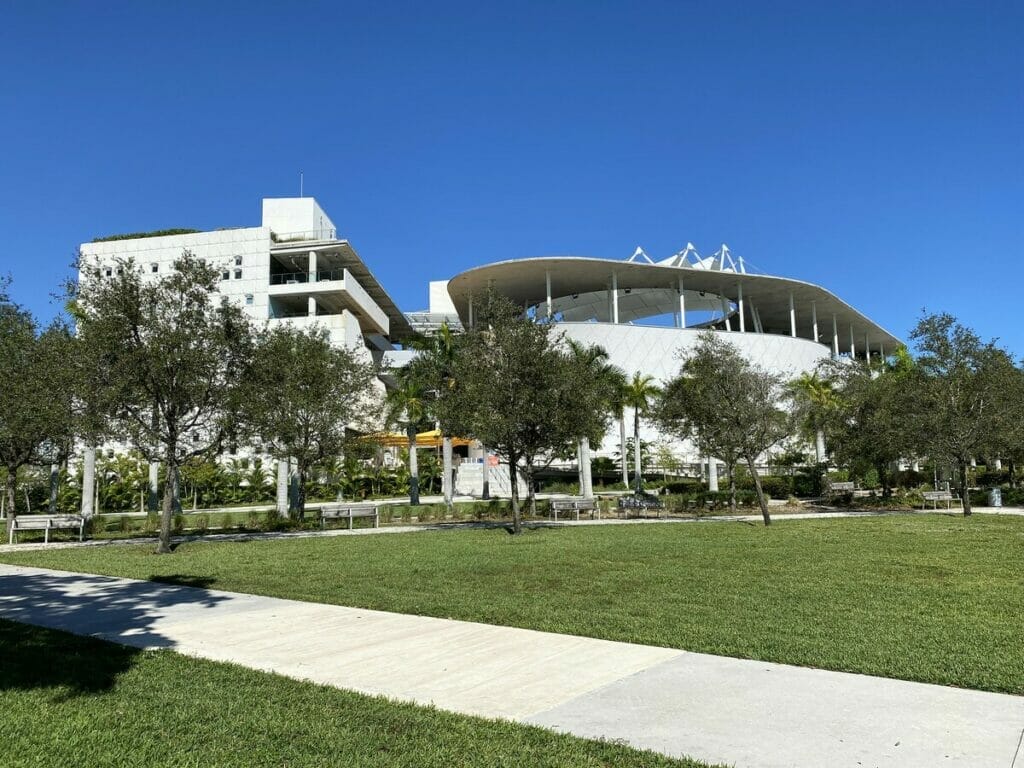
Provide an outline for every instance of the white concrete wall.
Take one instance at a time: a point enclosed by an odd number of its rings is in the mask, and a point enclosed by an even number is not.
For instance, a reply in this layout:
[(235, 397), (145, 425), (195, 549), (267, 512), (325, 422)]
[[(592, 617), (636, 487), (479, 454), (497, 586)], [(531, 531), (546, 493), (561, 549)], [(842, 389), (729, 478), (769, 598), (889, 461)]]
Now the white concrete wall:
[(448, 280), (432, 281), (429, 284), (429, 312), (433, 314), (444, 314), (457, 315), (457, 311), (448, 292)]
[[(608, 352), (610, 362), (620, 368), (631, 378), (635, 372), (653, 376), (660, 385), (678, 373), (684, 355), (695, 347), (700, 330), (655, 326), (583, 322), (562, 322), (556, 326), (567, 337), (589, 345), (598, 344)], [(831, 355), (828, 347), (810, 340), (780, 335), (731, 332), (721, 332), (724, 338), (734, 345), (748, 360), (787, 379), (795, 378), (803, 373), (814, 370), (818, 363)], [(652, 427), (641, 422), (641, 439), (655, 445), (668, 443), (678, 457), (685, 461), (698, 461), (697, 452), (692, 445), (666, 438)], [(619, 450), (619, 427), (613, 422), (601, 446), (594, 450), (595, 455), (610, 455)], [(627, 410), (627, 437), (633, 434), (633, 413)]]
[[(219, 281), (218, 292), (240, 305), (250, 317), (260, 323), (268, 317), (268, 281), (270, 258), (270, 231), (263, 227), (224, 230), (200, 233), (83, 244), (80, 248), (85, 265), (98, 266), (102, 280), (107, 268), (114, 270), (118, 259), (131, 258), (146, 278), (156, 278), (167, 275), (185, 250), (202, 259), (222, 273), (227, 271), (227, 278)], [(241, 270), (241, 277), (236, 277), (236, 270)], [(247, 296), (252, 296), (252, 302), (247, 304)], [(241, 265), (236, 264), (236, 258), (241, 258)]]
[(312, 196), (301, 198), (265, 198), (262, 202), (262, 225), (285, 237), (290, 233), (302, 233), (308, 236), (316, 235), (317, 239), (328, 239), (336, 236), (336, 229), (334, 224)]

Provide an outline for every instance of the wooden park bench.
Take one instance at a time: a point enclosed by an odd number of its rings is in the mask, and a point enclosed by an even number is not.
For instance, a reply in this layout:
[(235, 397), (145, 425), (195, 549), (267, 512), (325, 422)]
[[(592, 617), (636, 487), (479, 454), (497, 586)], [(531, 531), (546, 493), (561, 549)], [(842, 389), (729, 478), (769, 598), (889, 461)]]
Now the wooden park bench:
[(9, 544), (14, 544), (16, 531), (40, 530), (44, 531), (44, 543), (48, 543), (49, 531), (54, 530), (78, 530), (80, 542), (84, 539), (85, 518), (80, 515), (20, 515), (9, 519)]
[(938, 502), (946, 502), (946, 508), (950, 509), (952, 501), (955, 501), (962, 506), (962, 501), (959, 496), (946, 489), (947, 490), (922, 491), (923, 501), (922, 508), (926, 507), (927, 503), (931, 502), (933, 505), (933, 509), (937, 509)]
[(353, 520), (357, 517), (373, 518), (373, 528), (379, 527), (379, 509), (377, 505), (369, 504), (324, 504), (320, 510), (321, 529), (325, 529), (327, 519), (348, 519), (348, 529), (353, 529)]
[(559, 512), (575, 514), (575, 519), (578, 521), (581, 512), (589, 512), (594, 519), (600, 519), (600, 509), (595, 499), (591, 498), (571, 498), (569, 499), (553, 499), (550, 503), (550, 507), (554, 520), (557, 521)]

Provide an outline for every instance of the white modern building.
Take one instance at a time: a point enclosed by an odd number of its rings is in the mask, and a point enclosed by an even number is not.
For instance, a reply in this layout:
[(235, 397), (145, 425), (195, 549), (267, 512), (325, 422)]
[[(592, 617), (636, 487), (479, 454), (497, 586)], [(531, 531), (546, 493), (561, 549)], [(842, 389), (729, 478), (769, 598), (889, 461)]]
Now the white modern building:
[[(631, 376), (638, 371), (663, 382), (678, 373), (682, 357), (695, 345), (699, 332), (709, 329), (722, 334), (752, 362), (790, 379), (814, 370), (820, 361), (831, 357), (865, 358), (886, 355), (902, 343), (898, 338), (823, 287), (799, 280), (749, 272), (742, 259), (735, 259), (725, 245), (709, 257), (701, 257), (691, 243), (683, 251), (656, 263), (639, 248), (627, 261), (571, 256), (530, 258), (491, 263), (462, 272), (446, 282), (431, 284), (429, 310), (409, 316), (419, 326), (430, 328), (446, 318), (470, 328), (474, 323), (474, 299), (493, 289), (521, 306), (528, 315), (552, 320), (568, 338), (604, 347), (612, 363)], [(600, 450), (607, 455), (619, 449), (619, 435), (609, 435)], [(641, 434), (643, 440), (664, 441), (649, 425)], [(675, 445), (678, 451), (694, 453), (692, 447)], [(694, 463), (702, 457), (688, 456)]]
[[(80, 280), (109, 278), (128, 265), (155, 279), (169, 272), (185, 250), (221, 271), (217, 293), (240, 305), (256, 325), (286, 323), (302, 328), (316, 325), (326, 330), (332, 343), (349, 347), (369, 361), (379, 363), (401, 343), (415, 334), (407, 319), (347, 240), (338, 238), (335, 225), (314, 198), (268, 198), (262, 201), (262, 221), (258, 226), (158, 235), (143, 233), (102, 238), (80, 246)], [(96, 454), (86, 449), (82, 511), (89, 515), (93, 510), (92, 473)], [(284, 507), (288, 481), (288, 466), (282, 461), (278, 467), (278, 504)], [(156, 488), (157, 467), (150, 465), (150, 486)]]
[(385, 351), (414, 334), (408, 321), (347, 240), (337, 238), (336, 226), (312, 197), (263, 199), (261, 225), (173, 235), (106, 238), (80, 245), (83, 268), (97, 268), (100, 279), (111, 276), (123, 260), (130, 259), (146, 275), (164, 275), (185, 250), (221, 270), (219, 293), (242, 306), (248, 315), (259, 324), (285, 322), (301, 327), (316, 325), (326, 329), (333, 343), (359, 350), (379, 361)]

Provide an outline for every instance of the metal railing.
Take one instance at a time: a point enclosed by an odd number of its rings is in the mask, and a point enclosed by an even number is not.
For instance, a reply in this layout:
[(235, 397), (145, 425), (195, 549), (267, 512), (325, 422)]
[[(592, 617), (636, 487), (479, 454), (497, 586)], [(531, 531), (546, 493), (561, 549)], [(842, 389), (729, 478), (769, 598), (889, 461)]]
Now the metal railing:
[(290, 232), (279, 232), (271, 231), (271, 239), (274, 243), (281, 244), (285, 244), (295, 242), (332, 240), (336, 239), (336, 230), (333, 228), (322, 228), (313, 230)]
[[(281, 285), (307, 283), (311, 281), (309, 272), (292, 272), (290, 273), (270, 274), (270, 285)], [(315, 276), (317, 282), (343, 280), (345, 271), (344, 269), (339, 269), (335, 270), (318, 270)]]

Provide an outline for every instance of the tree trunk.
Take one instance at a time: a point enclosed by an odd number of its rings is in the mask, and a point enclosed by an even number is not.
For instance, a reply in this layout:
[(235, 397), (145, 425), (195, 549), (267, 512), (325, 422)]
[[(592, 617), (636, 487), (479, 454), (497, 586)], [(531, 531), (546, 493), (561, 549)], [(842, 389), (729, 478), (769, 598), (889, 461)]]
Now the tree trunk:
[(299, 521), (304, 521), (305, 517), (306, 489), (306, 481), (308, 473), (308, 467), (302, 462), (297, 462), (297, 478), (298, 482), (295, 496), (296, 498), (296, 516)]
[(619, 417), (620, 435), (620, 452), (623, 486), (628, 490), (629, 486), (627, 448), (626, 428), (625, 415), (625, 410), (623, 410)]
[(968, 466), (966, 461), (959, 461), (959, 481), (960, 491), (963, 507), (963, 512), (964, 516), (971, 516), (972, 512), (968, 488)]
[(415, 425), (409, 424), (407, 428), (408, 455), (409, 475), (409, 491), (410, 505), (420, 505), (418, 466), (418, 460), (416, 446), (416, 432)]
[(489, 453), (486, 446), (482, 446), (483, 459), (482, 472), (482, 493), (481, 498), (484, 500), (490, 500), (489, 485), (489, 477), (490, 473), (489, 460)]
[(642, 493), (642, 487), (641, 447), (639, 431), (640, 423), (640, 413), (638, 408), (634, 408), (634, 459), (635, 481), (635, 493), (638, 495)]
[(519, 502), (517, 468), (517, 457), (510, 455), (509, 460), (510, 486), (512, 514), (513, 518), (513, 534), (519, 534), (521, 531), (521, 523), (519, 506)]
[(765, 526), (771, 525), (771, 521), (767, 502), (764, 493), (759, 475), (755, 467), (753, 458), (749, 457), (747, 459), (749, 469), (753, 478), (756, 491)]
[(167, 450), (167, 474), (162, 503), (162, 509), (157, 550), (157, 554), (166, 554), (171, 552), (171, 530), (177, 491), (179, 470), (174, 450)]

